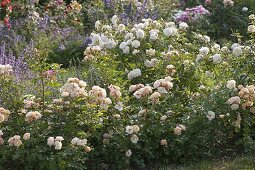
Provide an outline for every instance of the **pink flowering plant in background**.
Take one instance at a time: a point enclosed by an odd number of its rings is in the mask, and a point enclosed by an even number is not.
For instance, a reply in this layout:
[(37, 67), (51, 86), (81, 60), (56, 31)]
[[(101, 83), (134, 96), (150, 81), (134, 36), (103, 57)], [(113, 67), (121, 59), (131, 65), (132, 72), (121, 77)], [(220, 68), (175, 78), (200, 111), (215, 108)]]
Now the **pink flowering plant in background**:
[(201, 5), (191, 8), (187, 8), (183, 11), (177, 11), (179, 12), (175, 14), (174, 17), (177, 22), (198, 22), (202, 17), (209, 16), (210, 14), (210, 12)]

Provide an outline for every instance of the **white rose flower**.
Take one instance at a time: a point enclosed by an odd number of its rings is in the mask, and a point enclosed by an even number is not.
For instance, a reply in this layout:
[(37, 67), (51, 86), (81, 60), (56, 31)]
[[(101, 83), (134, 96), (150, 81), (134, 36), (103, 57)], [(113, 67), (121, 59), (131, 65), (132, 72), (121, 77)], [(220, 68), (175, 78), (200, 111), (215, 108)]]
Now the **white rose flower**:
[(224, 46), (221, 48), (222, 53), (223, 52), (227, 52), (228, 51), (228, 47)]
[(243, 7), (242, 10), (242, 12), (247, 12), (248, 10), (248, 8), (247, 7)]
[(216, 52), (220, 51), (220, 47), (221, 48), (219, 44), (215, 44), (212, 48), (213, 53), (214, 52)]
[(182, 21), (179, 25), (179, 27), (181, 30), (185, 30), (189, 27), (187, 23), (183, 22)]
[(71, 140), (71, 144), (76, 145), (79, 139), (80, 138), (75, 137)]
[(58, 136), (54, 139), (57, 141), (61, 141), (65, 139), (61, 136)]
[(125, 30), (126, 26), (123, 24), (119, 24), (118, 27), (118, 31), (122, 32), (123, 31)]
[(128, 73), (128, 79), (130, 80), (137, 77), (141, 76), (141, 70), (139, 69), (135, 69), (131, 71)]
[(54, 138), (55, 137), (49, 137), (47, 140), (47, 145), (52, 146), (53, 146), (55, 141)]
[(134, 55), (138, 54), (140, 51), (136, 49), (131, 53)]
[(18, 140), (14, 140), (14, 146), (18, 147), (23, 144), (22, 143), (22, 142), (19, 138)]
[(77, 141), (77, 145), (80, 146), (85, 146), (87, 143), (87, 139), (80, 139)]
[(157, 88), (159, 93), (161, 94), (165, 94), (168, 93), (165, 87), (159, 87)]
[(158, 38), (158, 31), (156, 30), (152, 30), (148, 33), (150, 33), (150, 40), (157, 40)]
[(126, 42), (121, 42), (119, 46), (119, 48), (123, 50), (124, 49), (128, 46), (128, 43)]
[(239, 105), (237, 104), (232, 104), (231, 107), (232, 110), (236, 110), (239, 109)]
[(96, 21), (95, 23), (95, 27), (97, 31), (99, 29), (101, 24), (100, 21)]
[(135, 24), (134, 27), (138, 29), (144, 29), (145, 28), (145, 24), (143, 23), (138, 23), (140, 24)]
[(126, 39), (124, 40), (134, 39), (134, 37), (133, 33), (127, 33), (124, 38)]
[(239, 46), (237, 47), (235, 47), (232, 52), (233, 52), (233, 54), (237, 57), (241, 56), (243, 53), (243, 51), (241, 47)]
[(174, 130), (174, 134), (179, 135), (181, 135), (182, 129), (181, 127), (177, 126)]
[(234, 80), (230, 80), (228, 81), (227, 82), (226, 88), (227, 87), (229, 89), (235, 89), (236, 87), (236, 81)]
[(122, 49), (124, 54), (129, 54), (130, 53), (130, 49), (129, 46), (126, 46), (126, 48)]
[(255, 33), (255, 25), (249, 25), (248, 28), (248, 33)]
[(165, 121), (167, 118), (166, 114), (165, 116), (164, 114), (162, 117), (161, 115), (160, 121)]
[(130, 137), (130, 141), (135, 144), (137, 143), (139, 139), (137, 135), (135, 134), (134, 134)]
[(140, 129), (138, 125), (133, 125), (133, 132), (135, 133), (139, 132)]
[(221, 56), (219, 55), (221, 54), (215, 54), (214, 56), (213, 54), (212, 60), (213, 58), (213, 63), (216, 64), (220, 63), (222, 60)]
[(164, 35), (169, 37), (169, 36), (173, 35), (174, 32), (172, 28), (171, 27), (167, 27), (169, 28), (165, 28), (164, 31), (163, 29)]
[(146, 50), (146, 54), (150, 56), (155, 56), (155, 54), (156, 50), (151, 48)]
[(61, 97), (68, 97), (70, 94), (67, 92), (63, 92), (62, 94), (61, 92)]
[(126, 126), (126, 133), (131, 134), (135, 133), (134, 132), (133, 126)]
[(137, 48), (140, 46), (140, 41), (136, 40), (135, 40), (133, 41), (132, 42), (132, 47)]
[(210, 49), (207, 47), (201, 47), (199, 51), (201, 53), (199, 54), (206, 55), (209, 53)]
[(237, 43), (235, 43), (231, 45), (231, 46), (232, 51), (235, 47), (239, 47), (240, 45)]
[(136, 32), (136, 37), (139, 39), (143, 39), (145, 36), (145, 34), (143, 30), (142, 29), (138, 29)]
[(118, 16), (116, 15), (114, 15), (111, 20), (112, 24), (115, 25), (116, 25), (118, 20)]
[(249, 19), (251, 20), (255, 20), (255, 15), (254, 14), (250, 14), (252, 15), (249, 15)]
[(215, 118), (215, 113), (212, 111), (208, 111), (206, 116), (210, 122), (212, 120)]
[(206, 35), (203, 36), (203, 37), (205, 41), (209, 43), (210, 41), (210, 37)]
[(118, 111), (122, 111), (123, 109), (123, 103), (119, 101), (118, 101), (114, 108), (118, 110)]
[(25, 140), (29, 140), (30, 138), (30, 133), (25, 133), (23, 136), (24, 141)]
[(196, 61), (197, 63), (203, 59), (204, 58), (203, 55), (199, 54), (198, 56), (197, 54)]
[(133, 154), (132, 153), (131, 149), (128, 149), (126, 152), (126, 156), (129, 157)]
[(150, 60), (146, 60), (144, 63), (145, 66), (149, 68), (151, 68), (155, 66), (157, 64), (158, 60), (155, 58), (154, 58)]
[(62, 147), (62, 143), (59, 141), (55, 141), (54, 146), (55, 144), (55, 150), (60, 150)]

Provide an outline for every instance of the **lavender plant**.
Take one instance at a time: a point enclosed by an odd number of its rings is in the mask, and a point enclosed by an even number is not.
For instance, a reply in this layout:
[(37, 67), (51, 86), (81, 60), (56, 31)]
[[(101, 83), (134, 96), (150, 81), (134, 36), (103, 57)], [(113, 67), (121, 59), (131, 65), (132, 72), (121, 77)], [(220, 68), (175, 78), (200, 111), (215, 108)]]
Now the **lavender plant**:
[[(10, 65), (13, 67), (13, 72), (17, 81), (19, 81), (25, 78), (28, 78), (29, 74), (29, 71), (27, 63), (25, 60), (25, 55), (29, 53), (29, 47), (28, 47), (22, 52), (20, 56), (16, 57), (13, 53), (13, 52), (6, 49), (6, 46), (4, 42), (0, 47), (0, 64), (3, 65), (9, 64)], [(32, 47), (32, 42), (31, 45)]]

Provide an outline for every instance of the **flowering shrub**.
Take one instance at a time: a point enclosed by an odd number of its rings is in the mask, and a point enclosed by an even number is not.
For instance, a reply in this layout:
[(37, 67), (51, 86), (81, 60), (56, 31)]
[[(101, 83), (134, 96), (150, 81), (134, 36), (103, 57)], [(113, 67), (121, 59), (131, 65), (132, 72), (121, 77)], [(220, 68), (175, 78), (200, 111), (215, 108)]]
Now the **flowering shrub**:
[[(63, 1), (51, 1), (45, 5), (50, 16), (40, 17), (36, 3), (29, 9), (28, 16), (31, 21), (27, 21), (31, 29), (26, 30), (30, 35), (26, 36), (35, 38), (30, 48), (26, 48), (28, 52), (23, 58), (7, 57), (5, 49), (13, 44), (12, 38), (0, 40), (8, 44), (0, 49), (0, 146), (2, 150), (0, 158), (0, 169), (13, 169), (17, 167), (45, 169), (146, 169), (156, 161), (160, 163), (169, 162), (180, 163), (218, 156), (243, 151), (253, 153), (255, 148), (254, 119), (255, 107), (254, 62), (254, 15), (249, 15), (250, 23), (246, 30), (251, 37), (246, 41), (242, 41), (239, 37), (237, 42), (217, 43), (208, 36), (192, 31), (191, 22), (186, 22), (182, 19), (176, 23), (162, 19), (158, 20), (146, 18), (124, 25), (121, 16), (115, 15), (110, 18), (110, 23), (105, 23), (101, 20), (96, 21), (94, 30), (87, 39), (87, 47), (80, 45), (84, 52), (79, 66), (79, 72), (72, 73), (72, 68), (62, 69), (59, 64), (51, 64), (54, 57), (64, 57), (53, 51), (56, 47), (61, 51), (65, 51), (66, 44), (77, 40), (70, 41), (68, 34), (74, 35), (79, 29), (71, 27), (66, 28), (61, 19), (54, 22), (47, 23), (52, 16), (63, 17), (71, 10), (72, 17), (78, 15), (82, 9), (79, 3), (75, 1), (66, 6)], [(17, 82), (17, 70), (24, 60), (24, 65), (28, 67), (32, 76)], [(208, 13), (201, 5), (192, 9), (187, 9), (192, 13)], [(229, 8), (235, 7), (232, 1), (224, 1), (222, 7)], [(105, 5), (116, 5), (109, 1), (104, 1)], [(139, 5), (139, 1), (131, 1), (131, 5)]]

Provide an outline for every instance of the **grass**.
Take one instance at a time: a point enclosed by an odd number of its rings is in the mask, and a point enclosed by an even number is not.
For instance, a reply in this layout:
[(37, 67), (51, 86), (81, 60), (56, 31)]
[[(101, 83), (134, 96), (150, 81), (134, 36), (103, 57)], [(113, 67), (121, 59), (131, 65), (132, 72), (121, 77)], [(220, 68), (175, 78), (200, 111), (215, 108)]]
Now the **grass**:
[(199, 163), (190, 165), (185, 165), (177, 167), (175, 166), (159, 166), (159, 168), (155, 168), (155, 169), (162, 170), (255, 170), (255, 156), (241, 156), (243, 157), (239, 157), (229, 160), (223, 160), (225, 159), (219, 160), (215, 160), (203, 161)]

